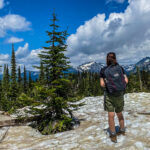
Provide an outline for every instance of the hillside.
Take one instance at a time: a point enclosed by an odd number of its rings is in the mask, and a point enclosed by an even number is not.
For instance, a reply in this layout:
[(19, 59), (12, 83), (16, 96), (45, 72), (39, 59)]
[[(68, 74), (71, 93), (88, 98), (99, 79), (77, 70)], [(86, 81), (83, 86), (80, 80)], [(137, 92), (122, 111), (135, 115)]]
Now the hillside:
[[(7, 134), (4, 139), (0, 145), (0, 149), (15, 150), (19, 149), (24, 150), (29, 150), (33, 149), (38, 150), (111, 150), (128, 150), (126, 149), (133, 150), (150, 150), (150, 107), (150, 93), (132, 93), (125, 95), (125, 110), (124, 112), (126, 128), (126, 136), (119, 136), (117, 144), (112, 143), (108, 137), (104, 129), (108, 129), (107, 120), (107, 113), (103, 111), (103, 96), (93, 97), (86, 97), (80, 101), (85, 101), (85, 105), (74, 111), (74, 115), (81, 120), (81, 125), (73, 130), (52, 135), (45, 136), (40, 134), (40, 133), (28, 126), (18, 126), (7, 128), (9, 127), (4, 127), (0, 129), (0, 138), (8, 128)], [(118, 123), (116, 120), (116, 126)]]

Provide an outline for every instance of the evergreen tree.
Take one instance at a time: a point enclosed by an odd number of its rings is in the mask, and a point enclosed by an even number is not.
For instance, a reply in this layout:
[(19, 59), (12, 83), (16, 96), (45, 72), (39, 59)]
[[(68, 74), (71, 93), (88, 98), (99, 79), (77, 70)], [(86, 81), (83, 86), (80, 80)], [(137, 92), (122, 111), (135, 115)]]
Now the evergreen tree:
[(5, 63), (4, 65), (4, 69), (3, 73), (2, 86), (4, 88), (2, 88), (5, 93), (6, 99), (7, 97), (7, 93), (9, 90), (9, 75), (8, 64), (7, 67)]
[(136, 67), (137, 73), (137, 78), (139, 82), (139, 86), (141, 91), (142, 91), (142, 86), (141, 73), (139, 67), (138, 66)]
[(5, 85), (6, 81), (6, 64), (4, 64), (3, 77), (2, 82), (3, 80), (3, 90), (4, 88), (4, 87), (6, 84)]
[(29, 92), (32, 88), (32, 80), (31, 75), (31, 71), (29, 71), (29, 82), (28, 86), (29, 84), (28, 88), (29, 86)]
[(1, 99), (2, 103), (2, 107), (4, 111), (6, 111), (10, 109), (11, 107), (10, 99), (11, 101), (10, 96), (10, 79), (8, 65), (4, 64), (3, 78), (2, 81), (2, 101)]
[(148, 89), (148, 81), (149, 75), (148, 71), (147, 71), (143, 69), (141, 72), (141, 76), (142, 84), (144, 91), (147, 91)]
[(27, 93), (27, 82), (26, 69), (24, 64), (24, 71), (23, 84), (23, 89), (24, 93)]
[(0, 110), (3, 110), (3, 97), (2, 84), (1, 79), (0, 81)]
[(19, 65), (18, 70), (18, 81), (17, 79), (18, 83), (18, 88), (20, 94), (22, 91), (22, 83), (21, 70)]
[[(60, 124), (56, 130), (58, 131), (62, 131), (68, 129), (71, 125), (71, 118), (67, 117), (65, 111), (68, 111), (72, 117), (71, 109), (68, 108), (72, 104), (68, 104), (69, 101), (75, 101), (70, 97), (71, 89), (71, 83), (67, 76), (64, 75), (64, 73), (69, 67), (68, 63), (69, 65), (68, 57), (65, 56), (64, 53), (66, 50), (67, 46), (65, 43), (65, 41), (67, 37), (67, 31), (63, 31), (61, 32), (57, 31), (59, 27), (56, 23), (57, 19), (55, 13), (53, 13), (53, 18), (51, 19), (52, 23), (50, 26), (52, 29), (52, 31), (47, 31), (47, 33), (50, 38), (46, 43), (48, 43), (50, 47), (44, 47), (44, 48), (39, 55), (42, 64), (40, 69), (43, 70), (42, 68), (44, 65), (44, 69), (46, 77), (46, 87), (49, 87), (42, 92), (48, 92), (48, 97), (42, 101), (46, 107), (43, 113), (40, 109), (40, 113), (44, 115), (43, 116), (42, 120), (39, 120), (38, 127), (39, 125), (39, 130), (43, 132), (44, 134), (48, 134), (51, 132), (50, 129), (52, 127), (48, 128), (45, 126), (50, 125), (53, 118), (58, 119)], [(43, 90), (44, 89), (42, 85), (37, 85), (39, 86), (36, 86), (38, 90)], [(41, 71), (40, 79), (42, 75), (43, 77), (43, 73)], [(77, 105), (75, 106), (73, 107), (77, 107)], [(50, 114), (52, 113), (53, 115)]]
[(46, 80), (46, 84), (48, 87), (50, 82), (49, 71), (48, 66), (45, 66), (45, 76)]
[(40, 71), (39, 78), (39, 82), (44, 85), (45, 81), (44, 67), (42, 61), (40, 63)]
[(44, 49), (39, 56), (41, 58), (42, 62), (47, 68), (49, 72), (48, 73), (49, 79), (48, 84), (50, 89), (51, 88), (55, 89), (55, 95), (53, 99), (53, 105), (55, 112), (56, 110), (57, 117), (59, 117), (61, 116), (63, 107), (62, 106), (66, 101), (62, 99), (66, 98), (66, 96), (64, 96), (68, 93), (64, 93), (62, 89), (60, 87), (63, 82), (68, 82), (67, 80), (63, 79), (63, 71), (65, 71), (68, 69), (69, 65), (68, 66), (69, 61), (66, 60), (68, 59), (64, 54), (65, 50), (66, 52), (67, 45), (64, 43), (66, 39), (67, 33), (66, 31), (58, 32), (57, 30), (59, 26), (57, 25), (56, 24), (57, 19), (55, 13), (53, 13), (53, 18), (51, 19), (52, 23), (50, 26), (51, 28), (52, 26), (52, 31), (47, 31), (47, 33), (50, 38), (50, 40), (45, 43), (49, 43), (51, 45), (48, 47), (44, 47)]
[(16, 101), (17, 95), (17, 91), (18, 93), (17, 89), (16, 74), (16, 61), (14, 49), (14, 45), (12, 43), (12, 49), (11, 64), (11, 99), (12, 103), (14, 101)]
[(44, 47), (44, 49), (40, 55), (39, 53), (39, 57), (42, 59), (42, 63), (46, 65), (46, 66), (49, 71), (49, 76), (50, 82), (49, 80), (49, 85), (55, 85), (54, 81), (58, 79), (60, 79), (63, 74), (63, 71), (66, 71), (68, 69), (69, 65), (67, 64), (70, 62), (65, 60), (68, 59), (64, 54), (65, 50), (66, 52), (67, 45), (64, 43), (66, 39), (67, 33), (66, 31), (58, 32), (57, 30), (59, 26), (57, 25), (56, 24), (57, 19), (55, 13), (53, 13), (53, 19), (50, 20), (53, 22), (50, 26), (51, 28), (52, 26), (52, 32), (47, 31), (47, 33), (50, 38), (50, 40), (45, 43), (49, 43), (51, 45), (48, 47)]
[(148, 90), (150, 93), (150, 72), (148, 72), (148, 77), (147, 84)]

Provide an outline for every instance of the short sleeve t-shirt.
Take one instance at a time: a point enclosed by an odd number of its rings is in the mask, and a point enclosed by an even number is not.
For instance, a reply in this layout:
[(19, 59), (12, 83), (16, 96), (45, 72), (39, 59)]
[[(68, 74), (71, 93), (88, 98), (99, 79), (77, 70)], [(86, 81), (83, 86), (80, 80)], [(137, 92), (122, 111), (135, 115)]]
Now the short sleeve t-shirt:
[[(106, 78), (104, 73), (106, 68), (109, 66), (106, 66), (104, 67), (100, 70), (100, 78)], [(126, 74), (124, 69), (121, 65), (120, 67), (122, 68), (123, 74)]]

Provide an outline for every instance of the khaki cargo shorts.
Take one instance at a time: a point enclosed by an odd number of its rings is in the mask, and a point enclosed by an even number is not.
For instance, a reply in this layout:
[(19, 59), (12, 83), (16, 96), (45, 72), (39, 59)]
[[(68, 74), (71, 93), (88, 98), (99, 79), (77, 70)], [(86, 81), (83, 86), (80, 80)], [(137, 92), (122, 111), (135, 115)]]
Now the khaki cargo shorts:
[(124, 105), (124, 92), (122, 92), (118, 95), (117, 96), (111, 95), (110, 95), (106, 92), (104, 95), (104, 110), (110, 112), (114, 112), (118, 113), (123, 111)]

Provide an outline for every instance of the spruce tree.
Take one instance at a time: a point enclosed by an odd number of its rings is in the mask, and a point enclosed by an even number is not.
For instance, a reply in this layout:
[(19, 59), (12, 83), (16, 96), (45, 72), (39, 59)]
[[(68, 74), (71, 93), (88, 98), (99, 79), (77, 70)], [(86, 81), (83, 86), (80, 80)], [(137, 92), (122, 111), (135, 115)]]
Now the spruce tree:
[(24, 70), (23, 83), (23, 89), (24, 93), (27, 93), (27, 82), (26, 69), (24, 64)]
[(2, 85), (2, 81), (0, 79), (0, 110), (3, 110), (3, 96)]
[(46, 80), (45, 78), (46, 82), (46, 86), (48, 87), (50, 82), (49, 71), (48, 66), (43, 67), (45, 68), (45, 76)]
[[(67, 80), (65, 81), (62, 76), (63, 76), (63, 71), (66, 71), (69, 67), (68, 63), (70, 62), (66, 60), (69, 58), (65, 56), (64, 53), (66, 50), (67, 46), (65, 43), (67, 32), (65, 31), (60, 32), (58, 31), (57, 30), (59, 26), (57, 25), (56, 24), (57, 19), (55, 13), (53, 13), (53, 18), (51, 19), (52, 23), (50, 26), (51, 28), (52, 26), (52, 31), (47, 31), (47, 33), (50, 38), (50, 40), (45, 42), (48, 43), (49, 43), (50, 46), (48, 47), (44, 47), (44, 49), (39, 56), (41, 59), (43, 64), (45, 65), (49, 72), (48, 73), (49, 79), (48, 84), (49, 88), (54, 88), (55, 90), (54, 95), (55, 95), (53, 99), (53, 104), (52, 104), (57, 115), (57, 117), (60, 117), (62, 113), (63, 105), (63, 104), (67, 101), (63, 100), (66, 96), (66, 93), (63, 93), (62, 89), (60, 87), (63, 82), (67, 82)], [(64, 94), (65, 94), (65, 95), (61, 95)]]
[(3, 88), (4, 90), (4, 86), (6, 85), (6, 64), (4, 64), (3, 77), (2, 81), (3, 83)]
[(139, 82), (140, 91), (142, 91), (143, 88), (142, 83), (141, 76), (141, 72), (138, 66), (136, 68), (137, 73), (137, 77)]
[(45, 81), (44, 67), (42, 61), (40, 63), (40, 71), (39, 78), (39, 82), (44, 85)]
[(5, 94), (6, 100), (8, 98), (7, 95), (9, 91), (10, 85), (9, 84), (10, 80), (9, 73), (8, 64), (7, 67), (5, 63), (4, 65), (3, 77), (2, 82), (2, 88)]
[(148, 77), (147, 84), (148, 90), (150, 93), (150, 72), (148, 72)]
[(3, 92), (2, 97), (2, 107), (4, 111), (6, 111), (10, 109), (12, 105), (11, 106), (11, 102), (10, 99), (11, 101), (10, 88), (10, 77), (9, 73), (8, 64), (6, 65), (5, 63), (4, 66), (3, 76), (2, 83), (2, 94)]
[(17, 79), (18, 83), (18, 88), (20, 94), (22, 91), (22, 83), (21, 70), (20, 65), (18, 68), (18, 81)]
[(30, 91), (32, 88), (32, 82), (31, 71), (29, 71), (29, 81), (28, 86)]
[[(70, 67), (69, 64), (68, 57), (65, 56), (64, 53), (66, 51), (67, 45), (66, 46), (67, 31), (63, 31), (59, 32), (58, 30), (59, 26), (56, 23), (57, 19), (55, 13), (53, 13), (53, 18), (51, 19), (52, 23), (50, 26), (52, 29), (52, 31), (47, 31), (47, 35), (51, 38), (47, 41), (45, 42), (49, 44), (49, 46), (47, 47), (42, 47), (44, 48), (39, 55), (42, 64), (44, 65), (40, 67), (45, 67), (44, 68), (46, 79), (46, 87), (48, 88), (48, 92), (49, 96), (45, 99), (42, 101), (46, 107), (44, 111), (43, 112), (40, 110), (41, 114), (43, 113), (43, 119), (39, 121), (38, 126), (39, 124), (39, 129), (45, 133), (43, 134), (48, 134), (51, 132), (50, 129), (52, 127), (48, 128), (46, 126), (51, 124), (52, 119), (62, 120), (64, 121), (60, 121), (60, 123), (59, 130), (56, 125), (57, 130), (62, 131), (68, 129), (71, 125), (71, 118), (68, 118), (65, 111), (67, 111), (71, 114), (69, 115), (72, 116), (71, 109), (68, 107), (72, 104), (69, 105), (68, 102), (73, 100), (74, 99), (70, 98), (71, 83), (69, 79), (68, 81), (68, 76), (65, 76), (64, 73)], [(39, 76), (43, 76), (43, 72), (42, 74)], [(43, 87), (39, 88), (43, 90)], [(49, 115), (52, 113), (54, 115)], [(76, 106), (74, 105), (74, 107), (78, 107)], [(47, 114), (48, 116), (44, 115)], [(43, 120), (46, 119), (46, 121)]]
[(11, 64), (11, 100), (12, 102), (16, 101), (18, 91), (17, 90), (16, 74), (16, 60), (15, 55), (14, 46), (12, 43), (12, 49)]

